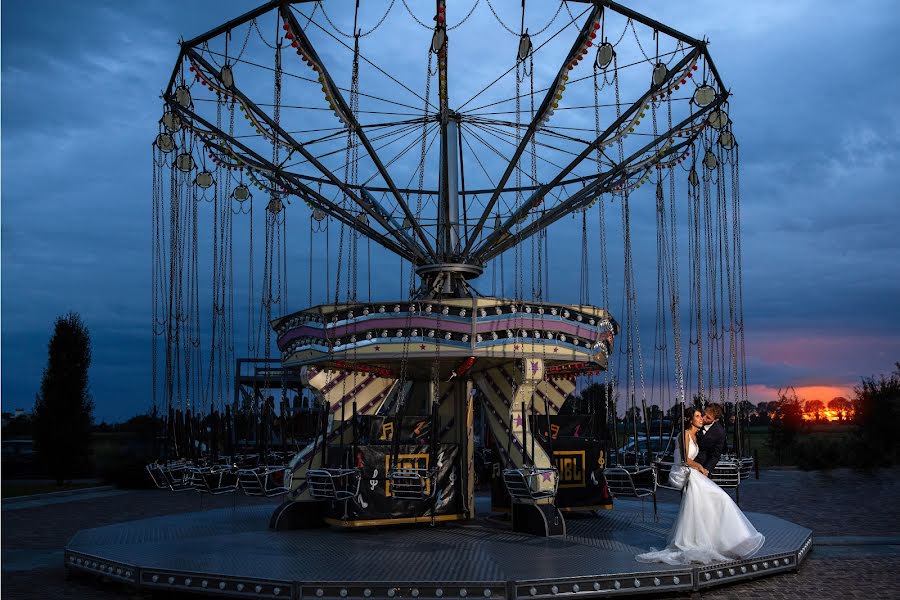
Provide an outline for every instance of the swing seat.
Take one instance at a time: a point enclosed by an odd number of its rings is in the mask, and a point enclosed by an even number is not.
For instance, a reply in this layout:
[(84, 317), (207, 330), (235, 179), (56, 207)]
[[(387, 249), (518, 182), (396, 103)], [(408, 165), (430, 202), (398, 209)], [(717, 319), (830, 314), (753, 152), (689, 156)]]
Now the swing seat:
[(604, 470), (604, 474), (610, 494), (614, 497), (644, 498), (651, 496), (655, 496), (658, 485), (657, 472), (652, 466), (619, 466), (617, 467), (608, 467)]
[(306, 472), (306, 478), (309, 492), (311, 497), (317, 500), (342, 500), (355, 499), (359, 493), (361, 478), (360, 469), (324, 468), (322, 469), (311, 469)]
[(428, 469), (406, 468), (399, 468), (391, 471), (387, 476), (390, 483), (390, 493), (394, 498), (404, 500), (424, 500), (433, 496), (435, 491), (436, 473)]
[(247, 469), (238, 469), (237, 476), (240, 487), (246, 495), (251, 496), (272, 497), (285, 494), (290, 490), (292, 475), (290, 468), (285, 465), (264, 465), (255, 468)]
[(169, 487), (165, 476), (159, 463), (153, 462), (144, 466), (154, 484), (159, 489), (168, 489)]
[(713, 482), (724, 488), (737, 488), (741, 480), (740, 471), (741, 466), (738, 460), (728, 458), (724, 459), (720, 459), (713, 470), (710, 472), (709, 477)]
[(243, 454), (241, 455), (235, 455), (233, 464), (239, 469), (251, 469), (260, 465), (260, 457), (256, 454)]
[(279, 465), (283, 464), (285, 465), (289, 464), (295, 455), (294, 453), (277, 451), (270, 451), (266, 457), (266, 463), (272, 465)]
[(668, 456), (668, 460), (658, 460), (654, 462), (653, 466), (657, 483), (657, 487), (660, 487), (677, 491), (681, 491), (681, 489), (668, 485), (669, 474), (674, 466), (674, 462), (671, 461), (672, 456)]
[(175, 461), (164, 463), (154, 462), (145, 467), (157, 487), (161, 489), (167, 488), (173, 491), (183, 491), (192, 489), (192, 480), (190, 472), (190, 463), (182, 461)]
[(517, 469), (505, 469), (502, 474), (504, 483), (511, 498), (515, 501), (523, 501), (530, 502), (550, 498), (555, 498), (558, 486), (558, 471), (555, 467), (547, 468), (526, 467)]
[(238, 487), (238, 474), (230, 465), (219, 463), (219, 464), (191, 467), (192, 488), (201, 493), (208, 493), (214, 495), (229, 493), (234, 492)]

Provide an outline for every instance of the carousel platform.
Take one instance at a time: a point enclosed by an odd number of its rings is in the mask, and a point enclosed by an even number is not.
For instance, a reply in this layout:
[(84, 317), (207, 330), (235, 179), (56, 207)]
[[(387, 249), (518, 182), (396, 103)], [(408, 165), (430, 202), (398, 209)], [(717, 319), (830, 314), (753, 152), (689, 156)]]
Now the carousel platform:
[[(652, 547), (662, 547), (678, 506), (661, 503), (656, 521), (650, 502), (618, 500), (615, 509), (580, 515), (567, 514), (567, 535), (542, 539), (512, 532), (500, 517), (429, 526), (356, 530), (321, 529), (273, 533), (267, 527), (272, 506), (252, 506), (179, 514), (78, 531), (65, 548), (65, 568), (70, 572), (87, 573), (147, 591), (188, 592), (236, 598), (495, 598), (607, 597), (636, 594), (686, 592), (797, 570), (812, 546), (812, 531), (771, 515), (747, 512), (748, 517), (767, 539), (759, 554), (749, 560), (685, 567), (637, 563), (633, 556)], [(488, 511), (488, 498), (478, 497), (479, 515)]]

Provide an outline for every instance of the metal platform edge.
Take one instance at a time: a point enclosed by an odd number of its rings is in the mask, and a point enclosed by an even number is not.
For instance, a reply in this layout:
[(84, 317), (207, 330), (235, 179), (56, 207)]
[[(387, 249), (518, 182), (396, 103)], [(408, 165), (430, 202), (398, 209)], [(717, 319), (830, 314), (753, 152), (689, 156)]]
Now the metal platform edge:
[(206, 594), (234, 598), (272, 598), (342, 600), (349, 598), (443, 600), (447, 598), (485, 598), (489, 600), (532, 598), (538, 600), (552, 598), (593, 598), (671, 592), (688, 592), (798, 570), (811, 549), (813, 541), (811, 532), (799, 548), (792, 551), (763, 555), (744, 560), (655, 571), (513, 581), (447, 582), (322, 581), (318, 582), (302, 582), (258, 579), (160, 569), (152, 569), (111, 561), (87, 554), (66, 549), (64, 557), (66, 571), (87, 574), (130, 585), (138, 589)]

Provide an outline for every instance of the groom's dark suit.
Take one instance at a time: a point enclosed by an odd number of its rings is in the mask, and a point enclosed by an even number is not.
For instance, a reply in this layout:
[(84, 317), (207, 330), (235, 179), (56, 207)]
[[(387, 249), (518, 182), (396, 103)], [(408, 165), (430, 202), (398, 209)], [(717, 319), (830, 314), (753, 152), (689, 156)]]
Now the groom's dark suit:
[(698, 445), (699, 451), (695, 461), (701, 464), (710, 471), (714, 469), (721, 455), (724, 451), (726, 442), (726, 436), (724, 428), (719, 421), (715, 421), (710, 427), (702, 436), (698, 435)]

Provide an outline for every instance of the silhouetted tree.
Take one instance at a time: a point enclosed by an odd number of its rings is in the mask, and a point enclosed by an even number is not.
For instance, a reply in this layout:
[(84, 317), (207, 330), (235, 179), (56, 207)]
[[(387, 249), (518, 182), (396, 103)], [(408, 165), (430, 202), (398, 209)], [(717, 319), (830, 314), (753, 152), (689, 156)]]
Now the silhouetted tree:
[(900, 460), (900, 445), (897, 441), (897, 432), (900, 425), (900, 363), (895, 363), (896, 368), (889, 378), (884, 376), (864, 378), (860, 386), (855, 388), (854, 409), (854, 418), (863, 447), (861, 459), (862, 466), (890, 465)]
[(625, 413), (625, 419), (626, 423), (635, 423), (639, 425), (643, 423), (642, 415), (642, 411), (641, 407), (637, 406), (632, 406), (627, 409)]
[(615, 391), (612, 384), (607, 384), (605, 389), (604, 383), (592, 383), (583, 389), (579, 397), (574, 399), (575, 408), (578, 412), (592, 414), (603, 414), (607, 403), (614, 405), (616, 400)]
[(750, 402), (746, 400), (739, 402), (740, 418), (744, 421), (748, 420), (750, 416), (757, 414), (757, 406)]
[(825, 406), (823, 402), (819, 400), (811, 400), (804, 403), (804, 413), (808, 415), (812, 415), (813, 419), (817, 422), (821, 420), (822, 416)]
[(683, 409), (681, 404), (677, 400), (673, 400), (673, 403), (670, 407), (666, 412), (667, 417), (673, 422), (680, 425), (680, 422), (683, 417)]
[(55, 321), (54, 331), (48, 346), (48, 360), (36, 400), (34, 414), (34, 441), (38, 459), (60, 485), (88, 463), (90, 452), (90, 444), (93, 404), (89, 391), (88, 371), (91, 363), (91, 344), (89, 332), (78, 314), (71, 312)]
[(828, 409), (833, 412), (838, 416), (838, 420), (841, 422), (845, 421), (848, 417), (852, 409), (852, 405), (850, 401), (843, 397), (834, 397), (828, 404)]
[(773, 450), (779, 460), (782, 458), (783, 452), (793, 441), (802, 426), (802, 402), (793, 388), (789, 387), (785, 390), (779, 390), (779, 398), (775, 404), (774, 414), (769, 426), (769, 437), (768, 444)]

